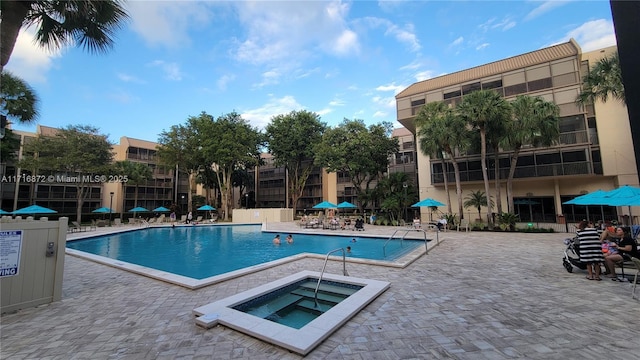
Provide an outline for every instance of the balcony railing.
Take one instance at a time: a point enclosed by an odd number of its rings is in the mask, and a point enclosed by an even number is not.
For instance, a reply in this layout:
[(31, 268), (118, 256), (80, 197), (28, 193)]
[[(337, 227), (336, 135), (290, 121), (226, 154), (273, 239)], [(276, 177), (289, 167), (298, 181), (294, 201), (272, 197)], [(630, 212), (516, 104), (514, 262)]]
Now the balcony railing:
[[(518, 166), (515, 171), (514, 178), (526, 178), (550, 176), (585, 175), (598, 174), (602, 174), (602, 163), (578, 162), (572, 163), (528, 166)], [(460, 178), (462, 182), (471, 181), (483, 181), (483, 176), (481, 170), (460, 171)], [(444, 183), (444, 177), (442, 173), (432, 173), (432, 183), (437, 184)], [(455, 182), (455, 176), (454, 172), (447, 172), (447, 181), (450, 183)], [(500, 179), (507, 179), (509, 170), (507, 169), (500, 169)], [(488, 178), (491, 180), (495, 179), (493, 168), (488, 171)], [(594, 169), (600, 169), (600, 172), (594, 171)]]

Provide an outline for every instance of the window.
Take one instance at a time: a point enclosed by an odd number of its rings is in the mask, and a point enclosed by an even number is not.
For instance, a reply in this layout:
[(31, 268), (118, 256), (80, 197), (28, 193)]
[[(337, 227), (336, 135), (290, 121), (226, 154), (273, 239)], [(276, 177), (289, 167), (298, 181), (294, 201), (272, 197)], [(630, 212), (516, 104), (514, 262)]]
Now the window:
[(528, 87), (529, 91), (535, 91), (543, 89), (551, 88), (552, 86), (552, 80), (550, 77), (546, 78), (545, 78), (528, 82)]
[(403, 142), (402, 147), (404, 149), (413, 149), (414, 147), (413, 141), (409, 141), (407, 142)]
[(420, 100), (415, 100), (411, 101), (411, 106), (413, 107), (423, 105), (425, 104), (425, 99), (418, 99)]
[(445, 93), (443, 96), (444, 99), (448, 99), (456, 97), (460, 97), (461, 95), (461, 91), (459, 90), (455, 90), (457, 91), (448, 92), (450, 93)]
[(536, 164), (538, 165), (551, 164), (557, 164), (561, 163), (560, 154), (558, 153), (552, 153), (548, 154), (540, 154), (536, 155)]
[(489, 89), (494, 89), (501, 88), (502, 86), (502, 81), (501, 79), (499, 80), (487, 82), (482, 84), (482, 89), (486, 90)]
[(565, 163), (576, 162), (583, 162), (587, 161), (586, 152), (583, 150), (580, 151), (566, 151), (562, 153), (563, 162)]
[(522, 94), (527, 92), (527, 88), (526, 83), (520, 83), (522, 84), (517, 84), (510, 86), (508, 86), (504, 88), (504, 92), (505, 96), (511, 96), (519, 94)]
[(476, 82), (478, 83), (474, 83), (465, 85), (462, 86), (462, 94), (465, 95), (481, 89), (481, 85), (480, 82)]

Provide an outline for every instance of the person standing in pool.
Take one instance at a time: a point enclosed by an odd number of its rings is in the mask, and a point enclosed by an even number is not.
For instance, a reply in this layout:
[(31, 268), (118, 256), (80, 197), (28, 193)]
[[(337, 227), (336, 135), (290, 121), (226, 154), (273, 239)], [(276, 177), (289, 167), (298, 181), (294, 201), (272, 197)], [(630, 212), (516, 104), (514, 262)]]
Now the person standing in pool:
[(280, 235), (278, 234), (274, 237), (273, 242), (274, 245), (279, 245), (281, 244)]
[(347, 253), (351, 253), (351, 246), (347, 246), (346, 251)]
[(293, 244), (294, 241), (292, 236), (293, 235), (289, 234), (286, 239), (286, 242), (289, 244)]

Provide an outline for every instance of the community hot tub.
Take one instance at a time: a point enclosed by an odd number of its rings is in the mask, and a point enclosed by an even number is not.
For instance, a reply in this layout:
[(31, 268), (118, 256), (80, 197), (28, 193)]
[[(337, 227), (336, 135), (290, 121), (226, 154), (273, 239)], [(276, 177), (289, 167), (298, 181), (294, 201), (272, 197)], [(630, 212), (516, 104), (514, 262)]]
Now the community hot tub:
[(321, 273), (308, 271), (304, 271), (212, 303), (193, 310), (197, 325), (207, 328), (220, 324), (303, 355), (308, 353), (341, 326), (390, 287), (389, 282), (343, 276), (324, 273), (316, 299), (315, 288)]

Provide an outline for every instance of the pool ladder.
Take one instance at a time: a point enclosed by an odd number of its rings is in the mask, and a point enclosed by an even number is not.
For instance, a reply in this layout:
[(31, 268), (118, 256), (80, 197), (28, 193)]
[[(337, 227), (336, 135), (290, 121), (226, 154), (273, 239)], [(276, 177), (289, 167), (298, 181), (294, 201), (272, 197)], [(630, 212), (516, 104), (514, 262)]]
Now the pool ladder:
[[(432, 240), (431, 239), (427, 239), (427, 233), (428, 232), (423, 229), (401, 229), (394, 231), (394, 232), (391, 236), (385, 243), (383, 246), (383, 256), (386, 257), (386, 247), (389, 242), (394, 239), (395, 235), (399, 232), (405, 231), (401, 238), (400, 236), (400, 243), (402, 248), (402, 242), (405, 238), (408, 233), (417, 231), (423, 233), (425, 245), (425, 248), (428, 252), (428, 242)], [(437, 242), (439, 245), (439, 232), (440, 231), (436, 230), (436, 236)]]
[(318, 292), (321, 281), (326, 268), (329, 257), (332, 253), (341, 251), (342, 253), (343, 271), (343, 275), (345, 276), (349, 276), (346, 269), (346, 252), (344, 248), (339, 248), (331, 251), (327, 253), (325, 259), (323, 267), (315, 289), (314, 294), (314, 307), (318, 308)]

